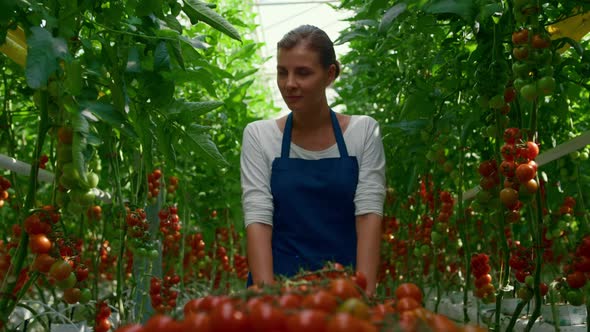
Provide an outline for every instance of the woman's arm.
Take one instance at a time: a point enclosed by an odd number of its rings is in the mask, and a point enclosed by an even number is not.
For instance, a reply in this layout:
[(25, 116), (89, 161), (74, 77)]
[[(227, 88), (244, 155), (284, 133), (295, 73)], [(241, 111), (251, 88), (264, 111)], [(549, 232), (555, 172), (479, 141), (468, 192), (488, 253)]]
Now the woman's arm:
[(252, 223), (246, 227), (247, 239), (247, 253), (249, 269), (252, 275), (253, 283), (257, 285), (268, 284), (274, 283), (271, 243), (272, 235), (272, 226), (261, 223)]
[(382, 217), (374, 213), (367, 214), (356, 216), (357, 248), (357, 252), (356, 267), (357, 271), (361, 272), (367, 277), (367, 287), (366, 291), (369, 296), (372, 296), (376, 288), (378, 268), (380, 261), (380, 246), (382, 234)]

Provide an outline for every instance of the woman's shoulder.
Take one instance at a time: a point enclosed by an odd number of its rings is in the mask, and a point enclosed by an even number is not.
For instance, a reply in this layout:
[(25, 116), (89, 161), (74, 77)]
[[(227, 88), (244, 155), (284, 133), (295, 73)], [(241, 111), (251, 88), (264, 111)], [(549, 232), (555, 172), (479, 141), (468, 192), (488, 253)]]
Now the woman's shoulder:
[(276, 129), (276, 120), (272, 119), (265, 119), (261, 120), (257, 120), (247, 124), (244, 130), (246, 133), (250, 133), (251, 135), (260, 136), (265, 136), (272, 135)]
[(349, 128), (355, 132), (365, 132), (374, 130), (377, 127), (379, 127), (379, 123), (372, 117), (368, 115), (351, 115), (350, 118)]

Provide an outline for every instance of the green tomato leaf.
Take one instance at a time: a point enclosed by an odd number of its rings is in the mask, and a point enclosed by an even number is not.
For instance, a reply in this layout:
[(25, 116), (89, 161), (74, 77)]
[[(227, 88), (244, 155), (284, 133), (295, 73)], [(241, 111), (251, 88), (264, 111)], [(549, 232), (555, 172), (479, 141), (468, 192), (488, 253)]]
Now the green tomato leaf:
[(26, 79), (29, 86), (34, 89), (40, 88), (46, 85), (51, 74), (57, 70), (58, 63), (57, 59), (64, 59), (68, 54), (67, 44), (63, 38), (53, 38), (50, 32), (40, 27), (32, 27), (31, 34), (27, 40), (28, 49), (25, 73)]
[(387, 31), (391, 25), (394, 20), (402, 13), (406, 10), (407, 6), (405, 3), (398, 3), (392, 7), (384, 14), (379, 26), (378, 30), (383, 33)]
[(220, 101), (211, 101), (191, 102), (187, 102), (181, 100), (173, 102), (166, 110), (169, 115), (189, 113), (190, 117), (195, 118), (203, 115), (207, 113), (224, 105), (224, 103)]
[(117, 112), (113, 105), (101, 102), (85, 101), (81, 103), (82, 113), (86, 118), (90, 118), (92, 116), (108, 124), (117, 130), (118, 130), (130, 137), (135, 139), (139, 137), (132, 127), (121, 113)]
[(180, 132), (182, 141), (188, 144), (181, 144), (180, 147), (188, 149), (187, 154), (192, 150), (205, 158), (206, 161), (211, 162), (216, 165), (228, 165), (228, 163), (220, 153), (216, 146), (211, 139), (207, 131), (210, 128), (194, 124), (192, 124), (184, 130)]
[(176, 17), (175, 17), (172, 15), (166, 15), (164, 18), (163, 22), (165, 22), (165, 25), (169, 28), (176, 31), (181, 34), (183, 29), (183, 27)]
[(126, 72), (138, 73), (141, 72), (141, 64), (139, 52), (138, 48), (134, 46), (129, 49), (127, 63), (126, 68)]
[(476, 2), (472, 0), (434, 0), (424, 7), (425, 12), (435, 14), (455, 14), (459, 16), (469, 23), (474, 22), (476, 16), (478, 12), (478, 8), (476, 6)]
[(156, 47), (154, 54), (154, 66), (153, 64), (154, 71), (168, 71), (171, 69), (170, 60), (170, 56), (165, 41), (160, 41)]
[(184, 0), (183, 10), (190, 19), (192, 24), (196, 24), (199, 20), (218, 30), (232, 38), (241, 41), (238, 31), (224, 18), (219, 14), (211, 9), (207, 4), (196, 0)]
[(186, 70), (184, 58), (182, 53), (182, 49), (180, 43), (180, 41), (168, 41), (167, 43), (171, 50), (172, 50), (174, 57), (180, 66), (183, 70)]

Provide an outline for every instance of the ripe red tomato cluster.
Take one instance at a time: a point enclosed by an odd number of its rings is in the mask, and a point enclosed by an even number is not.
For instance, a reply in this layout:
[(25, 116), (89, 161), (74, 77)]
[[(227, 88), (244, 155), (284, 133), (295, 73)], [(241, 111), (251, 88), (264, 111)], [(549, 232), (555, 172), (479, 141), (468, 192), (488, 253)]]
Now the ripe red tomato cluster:
[(174, 200), (178, 186), (179, 179), (175, 176), (169, 176), (168, 179), (168, 184), (166, 188), (166, 190), (167, 200), (170, 201)]
[(106, 332), (110, 330), (112, 324), (109, 318), (111, 314), (111, 310), (106, 301), (99, 301), (96, 305), (96, 312), (94, 330), (96, 332)]
[(49, 159), (47, 155), (45, 154), (44, 154), (40, 156), (39, 163), (39, 168), (42, 169), (46, 169), (46, 165)]
[(504, 187), (500, 192), (500, 199), (506, 208), (514, 214), (518, 214), (522, 204), (519, 198), (530, 196), (536, 193), (539, 187), (536, 179), (537, 165), (534, 160), (537, 156), (539, 152), (538, 145), (531, 141), (522, 142), (521, 137), (521, 131), (517, 128), (507, 128), (503, 135), (505, 143), (501, 148), (503, 160), (500, 166), (500, 172), (505, 176)]
[(0, 176), (0, 208), (2, 208), (7, 200), (9, 199), (9, 195), (8, 190), (11, 186), (11, 182), (9, 180), (2, 176)]
[(100, 221), (102, 218), (102, 209), (100, 205), (92, 205), (90, 206), (89, 206), (86, 212), (86, 215), (89, 221)]
[(190, 249), (185, 251), (185, 255), (183, 259), (184, 274), (185, 282), (195, 278), (203, 278), (205, 270), (208, 264), (207, 260), (208, 258), (206, 251), (206, 245), (203, 239), (202, 233), (198, 232), (193, 234), (187, 234), (185, 242)]
[(248, 264), (246, 256), (242, 255), (238, 253), (234, 253), (234, 268), (237, 275), (239, 279), (243, 280), (247, 280), (249, 270), (248, 269)]
[(180, 234), (181, 226), (178, 214), (178, 207), (174, 205), (174, 206), (165, 207), (159, 211), (158, 215), (160, 220), (159, 227), (163, 237), (163, 255), (171, 259), (177, 256), (180, 247), (181, 233)]
[(586, 236), (582, 238), (576, 249), (574, 257), (566, 278), (567, 283), (570, 288), (578, 289), (584, 287), (590, 275), (590, 235), (586, 235)]
[(119, 328), (117, 332), (161, 331), (171, 329), (182, 331), (209, 331), (213, 332), (254, 331), (298, 332), (303, 331), (326, 332), (375, 332), (383, 329), (401, 331), (415, 331), (420, 326), (436, 331), (484, 331), (474, 326), (461, 327), (447, 318), (424, 309), (422, 305), (422, 292), (415, 284), (405, 283), (398, 286), (395, 291), (396, 297), (379, 302), (369, 300), (362, 296), (362, 291), (350, 277), (339, 274), (333, 279), (327, 278), (305, 282), (300, 281), (290, 286), (277, 284), (263, 288), (253, 287), (235, 296), (219, 295), (210, 295), (188, 301), (183, 308), (184, 316), (182, 320), (175, 320), (168, 316), (159, 314), (152, 317), (144, 325), (132, 324)]
[(491, 266), (489, 264), (489, 255), (482, 253), (476, 254), (471, 257), (471, 272), (475, 279), (474, 283), (475, 285), (474, 296), (481, 299), (486, 303), (491, 303), (495, 301), (495, 286), (491, 283), (492, 279), (491, 275), (489, 274), (491, 270)]
[[(512, 269), (516, 280), (523, 285), (518, 290), (518, 297), (524, 300), (528, 300), (533, 297), (534, 279), (532, 274), (535, 269), (533, 250), (524, 246), (518, 241), (511, 241), (510, 243), (511, 255), (509, 259), (509, 265)], [(539, 285), (541, 296), (545, 296), (548, 291), (548, 287), (546, 283), (542, 282)]]
[(162, 314), (171, 312), (176, 307), (178, 294), (177, 290), (173, 289), (174, 286), (180, 283), (180, 277), (176, 274), (169, 274), (164, 276), (163, 280), (153, 276), (150, 281), (150, 290), (149, 292), (152, 306), (157, 313)]
[(148, 189), (147, 196), (148, 200), (152, 202), (152, 204), (155, 203), (160, 192), (160, 189), (161, 185), (160, 180), (162, 176), (162, 172), (160, 169), (156, 169), (149, 173), (147, 177), (148, 183)]
[(155, 257), (160, 254), (155, 247), (155, 245), (150, 239), (151, 237), (149, 233), (149, 224), (147, 220), (147, 215), (144, 209), (138, 208), (134, 210), (127, 208), (126, 222), (128, 229), (128, 233), (130, 240), (128, 243), (130, 250), (139, 257)]

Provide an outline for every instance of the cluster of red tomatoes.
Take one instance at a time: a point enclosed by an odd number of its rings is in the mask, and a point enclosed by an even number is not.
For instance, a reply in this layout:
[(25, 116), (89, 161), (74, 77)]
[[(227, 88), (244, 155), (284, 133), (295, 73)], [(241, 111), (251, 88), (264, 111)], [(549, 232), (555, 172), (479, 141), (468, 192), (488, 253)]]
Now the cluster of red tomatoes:
[(500, 172), (505, 176), (504, 187), (500, 192), (500, 199), (503, 204), (514, 217), (508, 218), (509, 221), (517, 221), (520, 217), (519, 209), (523, 206), (520, 198), (529, 197), (537, 192), (539, 185), (536, 179), (537, 169), (537, 165), (534, 160), (537, 156), (539, 152), (539, 147), (535, 142), (529, 141), (522, 141), (520, 129), (516, 128), (507, 128), (503, 135), (505, 143), (501, 148), (501, 153), (503, 157), (503, 161), (500, 165)]
[(161, 279), (153, 276), (150, 281), (150, 290), (149, 292), (152, 306), (156, 312), (161, 314), (172, 311), (176, 307), (178, 294), (177, 290), (173, 289), (174, 286), (180, 283), (180, 277), (176, 274), (167, 274)]
[(234, 267), (237, 277), (242, 280), (246, 280), (247, 279), (249, 270), (248, 269), (248, 264), (246, 256), (240, 254), (236, 252), (235, 254), (234, 252)]
[(89, 221), (100, 221), (102, 218), (102, 209), (100, 205), (92, 205), (90, 206), (89, 206), (86, 212), (86, 215)]
[(2, 208), (9, 197), (8, 189), (11, 187), (11, 182), (7, 179), (4, 177), (0, 176), (0, 208)]
[(185, 283), (194, 278), (202, 278), (204, 275), (204, 271), (208, 264), (207, 260), (208, 258), (206, 250), (206, 246), (201, 232), (186, 235), (185, 242), (188, 246), (185, 250), (185, 254), (183, 259), (184, 281)]
[(148, 183), (148, 187), (147, 198), (153, 203), (155, 203), (160, 192), (160, 189), (161, 185), (160, 180), (162, 176), (162, 172), (160, 169), (156, 169), (149, 173), (147, 177)]
[(39, 159), (39, 168), (42, 169), (46, 169), (46, 165), (49, 160), (48, 156), (46, 154), (42, 154)]
[(590, 235), (586, 235), (581, 240), (576, 249), (572, 264), (564, 266), (564, 269), (566, 276), (565, 280), (569, 289), (567, 290), (566, 298), (572, 305), (582, 305), (585, 301), (584, 291), (582, 289), (587, 283), (588, 279), (590, 276)]
[(471, 257), (471, 272), (475, 279), (474, 283), (475, 285), (474, 296), (481, 299), (486, 303), (490, 303), (495, 301), (495, 286), (491, 283), (492, 279), (491, 275), (489, 274), (491, 270), (491, 266), (489, 264), (489, 256), (483, 253), (479, 253), (481, 254), (476, 254)]
[(60, 219), (60, 214), (51, 206), (46, 206), (27, 217), (23, 224), (24, 230), (29, 236), (29, 248), (31, 253), (36, 255), (32, 265), (32, 270), (37, 271), (47, 276), (50, 284), (55, 285), (64, 292), (64, 299), (66, 303), (72, 304), (80, 302), (86, 302), (90, 300), (90, 292), (84, 283), (90, 273), (87, 267), (79, 262), (79, 256), (73, 251), (79, 251), (81, 246), (81, 242), (75, 243), (76, 249), (67, 241), (56, 233), (52, 232), (52, 226), (58, 223)]
[(395, 291), (395, 298), (379, 301), (367, 297), (363, 289), (362, 281), (356, 282), (345, 272), (326, 269), (317, 273), (309, 273), (305, 275), (318, 275), (322, 277), (309, 281), (299, 278), (286, 283), (279, 283), (262, 288), (254, 286), (234, 296), (220, 295), (210, 295), (188, 301), (183, 308), (184, 316), (180, 321), (165, 315), (156, 315), (149, 319), (144, 325), (132, 324), (121, 327), (116, 332), (161, 331), (208, 331), (213, 332), (254, 331), (299, 332), (303, 331), (326, 332), (376, 332), (383, 328), (401, 331), (431, 330), (436, 331), (484, 331), (476, 326), (459, 326), (444, 316), (430, 312), (422, 306), (422, 292), (415, 284), (405, 283), (398, 286)]
[(158, 216), (160, 220), (159, 227), (163, 237), (163, 255), (167, 257), (172, 253), (173, 258), (177, 256), (176, 254), (179, 250), (182, 236), (180, 232), (181, 228), (181, 225), (178, 214), (178, 207), (174, 205), (174, 206), (165, 207), (159, 211)]
[[(510, 241), (511, 251), (511, 255), (509, 259), (509, 265), (514, 273), (516, 280), (523, 285), (518, 290), (517, 296), (524, 300), (530, 300), (533, 295), (534, 282), (533, 271), (535, 270), (535, 266), (533, 262), (533, 249), (525, 247), (517, 241)], [(540, 282), (539, 287), (541, 296), (545, 296), (548, 291), (548, 286), (545, 282)]]
[(106, 301), (99, 301), (96, 305), (96, 313), (94, 329), (95, 332), (105, 332), (109, 331), (112, 325), (109, 318), (111, 314), (111, 310)]
[(150, 239), (151, 237), (149, 233), (149, 225), (146, 212), (140, 208), (133, 209), (127, 208), (126, 222), (128, 229), (128, 235), (131, 239), (128, 242), (129, 247), (132, 252), (139, 257), (157, 257), (159, 253), (154, 243)]

